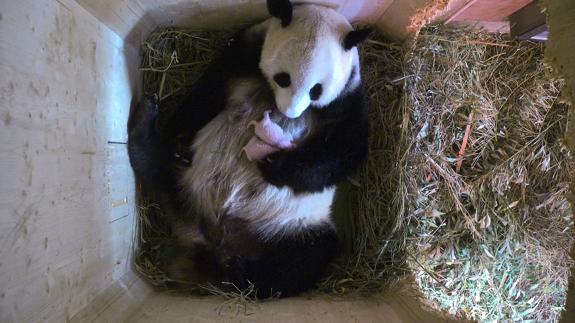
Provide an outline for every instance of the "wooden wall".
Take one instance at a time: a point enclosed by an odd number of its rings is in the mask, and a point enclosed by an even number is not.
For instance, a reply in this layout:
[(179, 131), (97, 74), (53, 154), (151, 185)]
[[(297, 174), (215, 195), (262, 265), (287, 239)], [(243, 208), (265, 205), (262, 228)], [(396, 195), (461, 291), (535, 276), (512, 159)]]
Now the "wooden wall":
[(446, 11), (437, 17), (436, 21), (449, 23), (455, 25), (470, 25), (475, 27), (484, 29), (491, 32), (506, 33), (510, 32), (509, 16), (533, 1), (534, 0), (451, 0)]
[(64, 322), (93, 301), (96, 296), (126, 274), (131, 269), (130, 252), (134, 227), (133, 179), (124, 144), (126, 140), (125, 128), (128, 110), (137, 73), (138, 55), (136, 48), (125, 46), (121, 38), (72, 0), (51, 1), (20, 0), (0, 2), (0, 150), (0, 322)]
[[(221, 29), (256, 22), (264, 19), (268, 16), (265, 5), (265, 0), (212, 0), (208, 1), (196, 0), (102, 0), (98, 1), (86, 0), (76, 0), (96, 17), (123, 38), (135, 44), (140, 43), (155, 26), (169, 26), (173, 25), (203, 28)], [(351, 21), (377, 24), (377, 27), (393, 37), (400, 39), (408, 36), (405, 28), (413, 14), (419, 9), (428, 4), (435, 2), (434, 0), (298, 0), (294, 3), (321, 3), (336, 8)]]
[[(573, 153), (575, 150), (575, 115), (573, 108), (575, 104), (575, 4), (572, 0), (545, 0), (544, 4), (547, 13), (549, 30), (549, 37), (546, 50), (546, 59), (558, 74), (566, 79), (566, 84), (564, 91), (565, 99), (569, 100), (572, 104), (567, 136), (567, 143)], [(573, 267), (571, 274), (566, 309), (563, 314), (561, 322), (567, 323), (575, 321), (575, 267)], [(571, 204), (575, 206), (575, 178), (571, 185)], [(571, 256), (575, 259), (575, 245), (571, 247)]]
[(473, 0), (466, 3), (465, 10), (462, 10), (454, 14), (451, 18), (452, 21), (484, 21), (497, 22), (506, 20), (508, 16), (530, 3), (532, 0)]

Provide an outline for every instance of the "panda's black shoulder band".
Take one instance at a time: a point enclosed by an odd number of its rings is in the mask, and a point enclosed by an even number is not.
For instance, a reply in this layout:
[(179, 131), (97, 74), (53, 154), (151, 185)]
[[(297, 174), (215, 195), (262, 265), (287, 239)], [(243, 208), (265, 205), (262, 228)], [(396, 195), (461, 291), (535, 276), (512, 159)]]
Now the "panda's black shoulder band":
[(353, 30), (348, 33), (345, 37), (343, 42), (343, 46), (345, 50), (348, 50), (356, 46), (366, 40), (373, 31), (373, 29), (371, 28), (362, 28), (364, 29)]
[(264, 244), (262, 255), (256, 259), (250, 259), (236, 256), (231, 258), (226, 269), (229, 280), (241, 290), (247, 290), (252, 283), (258, 298), (268, 298), (274, 296), (287, 297), (292, 296), (312, 288), (326, 268), (329, 263), (338, 253), (340, 248), (337, 233), (329, 223), (323, 223), (298, 232), (286, 234), (277, 239), (271, 240)]
[(317, 133), (295, 149), (290, 151), (280, 151), (272, 154), (258, 164), (263, 177), (270, 184), (280, 187), (287, 186), (297, 193), (319, 192), (338, 183), (354, 172), (367, 156), (368, 125), (367, 106), (361, 85), (357, 88), (343, 97), (335, 100), (328, 106), (315, 111), (319, 123)]
[(280, 19), (282, 27), (287, 27), (290, 23), (292, 19), (293, 11), (293, 7), (290, 0), (267, 0), (267, 6), (269, 14), (272, 16)]

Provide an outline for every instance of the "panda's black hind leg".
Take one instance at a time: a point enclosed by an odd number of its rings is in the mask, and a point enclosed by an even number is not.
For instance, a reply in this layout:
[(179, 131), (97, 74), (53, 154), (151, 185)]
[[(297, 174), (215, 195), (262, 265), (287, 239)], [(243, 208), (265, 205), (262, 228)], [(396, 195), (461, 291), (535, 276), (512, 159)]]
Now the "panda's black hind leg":
[(145, 123), (156, 117), (159, 111), (158, 106), (157, 100), (155, 96), (146, 96), (131, 106), (130, 113), (128, 121), (128, 133), (133, 134), (137, 127), (141, 127)]
[(339, 242), (335, 231), (330, 225), (322, 225), (299, 233), (286, 235), (265, 243), (262, 255), (256, 259), (247, 259), (240, 256), (233, 257), (228, 261), (226, 270), (228, 279), (240, 290), (245, 290), (253, 284), (257, 298), (266, 298), (274, 296), (285, 297), (293, 296), (313, 288), (337, 253), (339, 249)]
[(143, 180), (145, 184), (149, 185), (162, 189), (170, 189), (175, 186), (174, 175), (174, 170), (171, 153), (171, 148), (169, 142), (163, 138), (156, 128), (156, 123), (159, 113), (158, 105), (155, 98), (149, 96), (144, 98), (132, 107), (128, 124), (128, 151), (130, 162), (136, 176)]

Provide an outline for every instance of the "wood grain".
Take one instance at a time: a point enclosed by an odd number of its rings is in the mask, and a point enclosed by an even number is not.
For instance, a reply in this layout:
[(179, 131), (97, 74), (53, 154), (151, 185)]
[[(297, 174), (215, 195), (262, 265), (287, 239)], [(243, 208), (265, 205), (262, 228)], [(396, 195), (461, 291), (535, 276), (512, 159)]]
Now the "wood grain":
[[(549, 28), (549, 38), (547, 42), (546, 58), (557, 74), (565, 79), (566, 85), (563, 90), (565, 99), (571, 102), (571, 110), (569, 123), (567, 129), (566, 142), (571, 151), (575, 151), (575, 115), (573, 108), (575, 105), (575, 62), (573, 54), (575, 51), (575, 5), (573, 5), (573, 0), (545, 0), (543, 2), (546, 9), (547, 17), (547, 21)], [(562, 314), (561, 323), (573, 322), (575, 315), (575, 267), (572, 267), (569, 279), (569, 284), (566, 307)], [(570, 202), (575, 201), (575, 181), (571, 181), (571, 185)], [(571, 254), (575, 259), (575, 245), (570, 246)]]
[(494, 22), (503, 21), (513, 13), (530, 3), (533, 0), (479, 0), (468, 3), (465, 9), (458, 12), (447, 21), (489, 21)]
[[(0, 2), (0, 118), (0, 322), (63, 322), (91, 302), (97, 294), (103, 291), (130, 270), (129, 254), (134, 224), (133, 181), (124, 145), (109, 145), (108, 141), (126, 141), (125, 126), (136, 75), (130, 65), (137, 65), (137, 51), (123, 43), (122, 39), (73, 1), (66, 0), (54, 1), (21, 0)], [(112, 208), (112, 201), (128, 198), (128, 203)]]

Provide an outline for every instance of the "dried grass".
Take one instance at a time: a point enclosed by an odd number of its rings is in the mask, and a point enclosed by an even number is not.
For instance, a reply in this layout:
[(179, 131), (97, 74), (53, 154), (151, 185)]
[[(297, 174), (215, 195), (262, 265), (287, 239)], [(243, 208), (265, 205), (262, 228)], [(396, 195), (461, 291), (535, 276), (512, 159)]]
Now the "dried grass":
[[(151, 33), (142, 46), (143, 58), (140, 69), (143, 77), (143, 89), (144, 95), (159, 97), (160, 107), (164, 113), (168, 114), (180, 106), (185, 98), (187, 92), (212, 60), (219, 49), (224, 46), (233, 33), (229, 31), (200, 31), (177, 28), (162, 28)], [(162, 268), (162, 246), (166, 241), (173, 239), (170, 224), (167, 219), (170, 215), (161, 192), (156, 192), (152, 188), (138, 185), (137, 195), (139, 216), (135, 255), (135, 268), (138, 273), (154, 286), (163, 289), (176, 289), (181, 290), (183, 285), (187, 291), (202, 293), (212, 293), (213, 288), (206, 288), (199, 286), (193, 286), (168, 275)]]
[[(350, 249), (351, 260), (347, 258), (336, 264), (330, 274), (320, 285), (319, 289), (323, 292), (339, 294), (373, 294), (398, 281), (405, 266), (405, 255), (400, 251), (404, 249), (405, 237), (403, 232), (393, 230), (399, 228), (398, 206), (393, 199), (398, 188), (397, 177), (393, 173), (397, 166), (401, 117), (399, 112), (403, 85), (402, 70), (403, 48), (378, 37), (362, 47), (363, 73), (371, 104), (370, 116), (372, 120), (370, 141), (371, 153), (369, 161), (359, 174), (363, 181), (372, 181), (370, 185), (360, 183), (358, 188), (349, 189), (349, 205), (352, 211), (345, 216), (343, 230)], [(162, 109), (173, 109), (181, 103), (186, 92), (211, 60), (218, 49), (226, 44), (232, 32), (209, 32), (170, 28), (154, 31), (143, 45), (144, 56), (141, 68), (145, 94), (159, 96)], [(139, 193), (140, 201), (140, 235), (137, 242), (136, 268), (139, 273), (154, 285), (163, 288), (170, 288), (178, 283), (161, 270), (160, 244), (170, 237), (170, 228), (165, 222), (166, 215), (157, 192), (146, 191), (142, 188)]]
[(199, 31), (176, 28), (164, 28), (151, 33), (143, 45), (143, 61), (140, 69), (143, 73), (143, 92), (148, 95), (156, 95), (162, 103), (162, 108), (169, 108), (178, 107), (191, 87), (214, 57), (215, 53), (228, 42), (234, 32), (228, 31)]
[(136, 188), (136, 201), (138, 216), (136, 232), (134, 256), (134, 268), (137, 273), (148, 281), (153, 286), (164, 289), (168, 288), (171, 283), (175, 283), (174, 279), (170, 279), (164, 271), (160, 269), (161, 257), (161, 245), (170, 238), (170, 229), (169, 225), (165, 219), (166, 215), (160, 203), (161, 198), (152, 190), (144, 186), (137, 179)]
[[(568, 251), (573, 242), (573, 220), (567, 192), (574, 168), (570, 154), (562, 141), (566, 126), (568, 105), (559, 101), (562, 81), (552, 79), (543, 62), (543, 44), (505, 40), (500, 36), (442, 27), (430, 27), (422, 30), (406, 62), (407, 81), (404, 114), (406, 126), (403, 130), (409, 144), (400, 171), (408, 194), (403, 195), (407, 209), (404, 220), (409, 229), (409, 263), (423, 292), (437, 307), (462, 316), (482, 321), (507, 321), (530, 320), (552, 322), (558, 320), (564, 302), (571, 260)], [(458, 158), (466, 128), (471, 128), (463, 159)], [(459, 161), (462, 170), (456, 170)]]
[(402, 122), (401, 110), (403, 90), (403, 67), (404, 49), (397, 44), (392, 43), (377, 35), (361, 46), (362, 75), (369, 100), (370, 133), (369, 140), (369, 159), (359, 171), (350, 188), (345, 189), (349, 205), (344, 215), (347, 221), (339, 225), (340, 233), (349, 245), (347, 255), (337, 263), (336, 267), (320, 286), (319, 291), (335, 294), (358, 295), (373, 295), (397, 284), (405, 271), (405, 253), (406, 233), (400, 216), (403, 212), (403, 200), (396, 198), (402, 187), (396, 172), (402, 151), (400, 126)]
[[(432, 27), (424, 29), (408, 51), (377, 36), (362, 46), (362, 73), (370, 100), (370, 157), (365, 166), (344, 186), (340, 197), (338, 222), (346, 247), (346, 256), (337, 262), (319, 286), (319, 292), (340, 295), (360, 296), (377, 294), (393, 286), (408, 272), (412, 272), (419, 287), (437, 308), (482, 321), (542, 320), (556, 321), (564, 303), (569, 266), (573, 263), (567, 252), (573, 241), (572, 214), (566, 196), (573, 166), (569, 152), (562, 142), (569, 107), (558, 99), (562, 83), (551, 78), (543, 63), (543, 44), (511, 42), (495, 36), (463, 30)], [(159, 96), (163, 110), (178, 106), (186, 91), (232, 33), (226, 32), (201, 32), (177, 29), (164, 29), (152, 33), (144, 45), (143, 73), (145, 94)], [(142, 191), (136, 269), (156, 286), (170, 288), (174, 282), (158, 268), (159, 244), (171, 234), (162, 219), (164, 211), (156, 193)], [(223, 294), (233, 309), (252, 309), (244, 294), (231, 291)], [(458, 158), (467, 128), (469, 134), (463, 158)], [(208, 292), (223, 295), (217, 288), (207, 288)], [(233, 299), (243, 300), (236, 306)]]
[(208, 282), (207, 284), (199, 286), (211, 294), (220, 297), (225, 300), (215, 308), (219, 315), (222, 315), (234, 317), (241, 315), (242, 316), (248, 316), (256, 312), (259, 308), (259, 302), (254, 298), (255, 290), (253, 285), (250, 285), (245, 291), (239, 290), (234, 284), (228, 284), (233, 288), (228, 291), (224, 291), (220, 288)]

